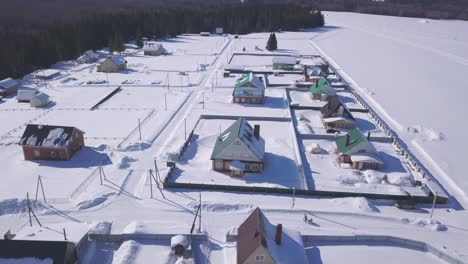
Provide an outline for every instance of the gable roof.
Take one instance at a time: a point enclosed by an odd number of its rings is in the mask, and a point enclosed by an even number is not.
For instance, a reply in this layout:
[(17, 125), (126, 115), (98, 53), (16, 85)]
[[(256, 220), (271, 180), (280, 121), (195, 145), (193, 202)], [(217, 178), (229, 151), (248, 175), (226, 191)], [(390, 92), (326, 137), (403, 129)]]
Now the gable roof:
[[(339, 154), (343, 155), (347, 155), (348, 152), (353, 148), (363, 142), (365, 142), (368, 144), (370, 144), (367, 140), (362, 134), (358, 128), (353, 128), (355, 129), (350, 130), (347, 135), (341, 136), (337, 138), (335, 142), (337, 146)], [(348, 134), (349, 136), (349, 143), (350, 144), (346, 145), (346, 138)]]
[(16, 97), (18, 101), (28, 101), (36, 95), (37, 91), (36, 89), (19, 89)]
[(111, 60), (114, 64), (118, 65), (122, 65), (127, 63), (127, 62), (122, 56), (118, 55), (113, 55), (109, 57), (105, 60)]
[(76, 129), (75, 127), (61, 126), (55, 126), (32, 124), (28, 124), (20, 140), (19, 145), (24, 146), (35, 146), (53, 148), (67, 148), (72, 140), (73, 140), (72, 135), (74, 129)]
[(236, 80), (235, 84), (235, 88), (244, 87), (248, 84), (252, 84), (254, 87), (262, 89), (264, 88), (263, 82), (260, 80), (261, 79), (251, 72), (249, 73), (244, 75), (240, 78)]
[(17, 81), (11, 78), (7, 78), (5, 79), (0, 81), (0, 90), (7, 89), (15, 86), (19, 83)]
[(321, 107), (320, 111), (323, 118), (328, 118), (334, 116), (340, 116), (355, 120), (355, 119), (349, 110), (338, 98), (334, 96), (335, 97), (330, 97), (329, 96), (328, 101), (325, 105)]
[(298, 62), (297, 61), (296, 57), (290, 56), (274, 56), (272, 60), (273, 64), (285, 64), (294, 65)]
[(237, 263), (244, 263), (255, 251), (258, 247), (262, 246), (277, 264), (300, 263), (307, 263), (307, 259), (304, 248), (302, 238), (298, 232), (286, 228), (282, 228), (282, 235), (281, 244), (276, 244), (275, 240), (276, 226), (270, 223), (269, 221), (259, 208), (257, 207), (238, 228), (237, 237)]
[(236, 157), (232, 160), (247, 161), (258, 162), (262, 162), (264, 157), (265, 147), (265, 143), (263, 138), (257, 139), (253, 134), (253, 129), (249, 123), (244, 118), (240, 118), (235, 122), (219, 136), (217, 137), (213, 151), (211, 156), (211, 160), (218, 159), (227, 159), (223, 155), (224, 151), (233, 144), (236, 139), (239, 139), (243, 144), (254, 156), (242, 157), (243, 158)]

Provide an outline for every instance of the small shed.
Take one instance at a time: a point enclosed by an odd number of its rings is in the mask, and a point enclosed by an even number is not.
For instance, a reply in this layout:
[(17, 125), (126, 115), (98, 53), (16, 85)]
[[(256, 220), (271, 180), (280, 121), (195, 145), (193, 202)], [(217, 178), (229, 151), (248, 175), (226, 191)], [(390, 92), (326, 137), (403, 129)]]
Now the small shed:
[(77, 62), (81, 64), (90, 63), (96, 62), (99, 58), (99, 55), (97, 54), (92, 50), (87, 50), (89, 51), (84, 52), (82, 56), (80, 56), (77, 60)]
[(176, 235), (171, 238), (171, 249), (174, 254), (178, 256), (183, 256), (186, 250), (188, 250), (190, 246), (190, 242), (187, 236), (183, 235)]
[(16, 97), (18, 102), (24, 102), (29, 103), (30, 101), (38, 92), (36, 89), (19, 89)]
[(221, 35), (225, 32), (224, 31), (222, 27), (217, 27), (215, 30), (216, 34)]
[(37, 71), (33, 74), (36, 79), (45, 80), (49, 80), (54, 78), (60, 75), (60, 70), (50, 69), (44, 69), (46, 70), (41, 70)]
[(310, 148), (310, 152), (313, 154), (320, 154), (322, 153), (322, 149), (319, 144), (313, 144)]
[(294, 70), (294, 67), (297, 63), (297, 58), (292, 56), (274, 56), (272, 60), (274, 70), (285, 70), (289, 71)]
[(45, 93), (43, 92), (39, 92), (31, 98), (29, 102), (31, 107), (43, 107), (49, 104), (50, 100), (49, 101), (49, 96)]
[(127, 69), (127, 62), (122, 56), (118, 55), (112, 55), (107, 58), (103, 61), (97, 67), (97, 71), (100, 72), (118, 72)]
[(11, 78), (7, 78), (5, 79), (0, 81), (0, 96), (6, 97), (7, 96), (16, 92), (17, 92), (17, 90), (18, 82), (15, 80)]
[(146, 42), (143, 47), (143, 49), (144, 55), (153, 56), (157, 56), (162, 55), (167, 53), (167, 51), (166, 51), (161, 43), (151, 42)]
[(210, 36), (210, 32), (200, 32), (200, 36)]

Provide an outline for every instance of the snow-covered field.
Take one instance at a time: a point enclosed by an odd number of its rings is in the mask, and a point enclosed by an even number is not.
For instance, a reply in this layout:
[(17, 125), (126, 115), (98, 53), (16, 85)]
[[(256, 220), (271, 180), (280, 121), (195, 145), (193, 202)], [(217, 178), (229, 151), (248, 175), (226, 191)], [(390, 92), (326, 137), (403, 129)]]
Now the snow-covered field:
[[(270, 84), (285, 86), (266, 88), (266, 103), (259, 105), (232, 104), (230, 89), (238, 75), (223, 79), (223, 69), (233, 54), (243, 52), (269, 54), (263, 50), (270, 33), (255, 33), (238, 37), (185, 35), (161, 41), (170, 54), (160, 57), (147, 57), (130, 44), (123, 55), (129, 62), (129, 71), (109, 74), (96, 73), (96, 64), (77, 65), (69, 61), (51, 67), (62, 70), (60, 76), (39, 85), (27, 77), (23, 82), (23, 86), (36, 87), (50, 95), (53, 103), (44, 109), (33, 109), (27, 104), (18, 104), (13, 96), (0, 103), (0, 179), (0, 234), (10, 229), (20, 239), (63, 239), (62, 229), (66, 229), (69, 241), (78, 242), (88, 230), (102, 234), (188, 234), (201, 198), (201, 231), (209, 237), (207, 243), (196, 245), (194, 249), (211, 263), (236, 263), (235, 244), (226, 241), (226, 234), (241, 224), (255, 207), (260, 207), (273, 225), (280, 223), (305, 235), (388, 235), (424, 242), (464, 262), (468, 261), (468, 229), (465, 197), (468, 186), (464, 178), (463, 156), (464, 134), (463, 110), (468, 60), (468, 22), (441, 21), (326, 12), (327, 27), (303, 32), (277, 32), (279, 52), (300, 56), (321, 54), (333, 63), (335, 67), (379, 114), (430, 169), (448, 192), (460, 201), (436, 206), (431, 220), (431, 204), (420, 204), (413, 210), (396, 209), (392, 200), (372, 200), (361, 197), (335, 198), (253, 193), (174, 189), (158, 190), (153, 182), (153, 198), (150, 198), (149, 170), (157, 166), (162, 175), (167, 172), (167, 154), (177, 151), (184, 143), (185, 129), (192, 131), (201, 115), (253, 116), (300, 119), (301, 114), (309, 119), (314, 135), (323, 133), (317, 110), (299, 110), (289, 111), (288, 103), (315, 106), (307, 93), (290, 89), (292, 102), (288, 102), (285, 88), (303, 75), (271, 76)], [(316, 189), (414, 194), (423, 195), (421, 190), (413, 186), (410, 175), (419, 180), (419, 175), (408, 167), (390, 143), (373, 143), (386, 163), (380, 173), (358, 172), (337, 166), (333, 141), (321, 139), (298, 139), (305, 159), (298, 165), (293, 121), (249, 121), (261, 125), (261, 134), (266, 143), (265, 171), (260, 174), (249, 174), (239, 180), (211, 170), (210, 156), (215, 137), (234, 120), (220, 119), (201, 119), (196, 129), (190, 145), (177, 163), (172, 181), (288, 188), (306, 188), (299, 165), (304, 167), (309, 184)], [(86, 147), (76, 153), (70, 161), (25, 161), (18, 142), (25, 125), (30, 122), (52, 124), (75, 125), (84, 130)], [(306, 245), (310, 263), (372, 263), (419, 262), (438, 263), (439, 259), (418, 251), (378, 244), (352, 245), (348, 243)], [(86, 242), (80, 263), (152, 263), (160, 256), (168, 256), (168, 241), (128, 241), (121, 244)], [(43, 225), (30, 227), (25, 198), (27, 193), (35, 200), (38, 175), (42, 178), (46, 202), (39, 187), (38, 200), (31, 205)], [(373, 135), (382, 136), (367, 113), (353, 112), (362, 130), (374, 130)], [(235, 60), (248, 66), (266, 64), (255, 56), (235, 56)], [(349, 93), (340, 90), (339, 95), (351, 109), (361, 107)], [(326, 152), (316, 155), (307, 151), (312, 143), (318, 143)], [(120, 86), (121, 90), (93, 110), (89, 109)], [(91, 80), (106, 81), (110, 84), (85, 84)], [(314, 219), (312, 224), (303, 221), (304, 213)], [(142, 120), (140, 141), (137, 118)], [(455, 90), (447, 93), (439, 87)], [(107, 55), (105, 50), (100, 50), (101, 57)], [(385, 172), (388, 180), (380, 179)]]
[[(468, 192), (468, 181), (466, 181), (463, 149), (468, 148), (468, 141), (464, 140), (466, 127), (462, 119), (463, 107), (468, 92), (465, 88), (468, 84), (468, 23), (463, 21), (451, 21), (410, 18), (387, 17), (382, 16), (327, 12), (325, 17), (327, 26), (325, 33), (313, 35), (312, 41), (339, 66), (340, 70), (352, 78), (361, 93), (382, 113), (382, 117), (394, 127), (412, 149), (424, 157), (426, 166), (434, 170), (440, 181), (450, 185), (455, 192), (451, 194), (465, 200)], [(443, 87), (451, 90), (442, 92)]]

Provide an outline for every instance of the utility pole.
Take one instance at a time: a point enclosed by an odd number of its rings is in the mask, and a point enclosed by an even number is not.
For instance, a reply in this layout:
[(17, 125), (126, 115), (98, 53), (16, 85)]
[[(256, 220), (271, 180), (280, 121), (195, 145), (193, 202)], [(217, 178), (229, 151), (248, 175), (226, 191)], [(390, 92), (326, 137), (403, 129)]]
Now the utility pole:
[(165, 105), (165, 109), (167, 112), (167, 100), (166, 91), (164, 94)]
[(293, 187), (293, 191), (292, 204), (292, 208), (294, 208), (295, 204), (295, 187)]
[(47, 203), (46, 199), (43, 185), (42, 180), (40, 175), (38, 175), (37, 185), (36, 188), (36, 193), (35, 200), (36, 202), (38, 198), (39, 186), (40, 184), (41, 188), (41, 189), (43, 197), (45, 203)]
[(204, 96), (204, 92), (202, 92), (202, 97), (203, 109), (205, 109), (205, 103)]
[(187, 138), (187, 132), (186, 128), (187, 130), (186, 125), (186, 117), (184, 120), (184, 128), (185, 136), (184, 137), (186, 141)]
[(199, 194), (199, 209), (200, 207), (199, 212), (199, 227), (198, 229), (200, 234), (202, 232), (201, 225), (202, 214), (201, 210), (202, 212), (201, 206), (202, 208), (201, 195), (201, 191)]
[(142, 140), (141, 131), (141, 125), (140, 118), (138, 118), (138, 122), (139, 134), (139, 140)]
[(437, 197), (437, 192), (434, 193), (434, 198), (431, 211), (430, 215), (430, 219), (432, 220), (433, 214), (435, 208)]

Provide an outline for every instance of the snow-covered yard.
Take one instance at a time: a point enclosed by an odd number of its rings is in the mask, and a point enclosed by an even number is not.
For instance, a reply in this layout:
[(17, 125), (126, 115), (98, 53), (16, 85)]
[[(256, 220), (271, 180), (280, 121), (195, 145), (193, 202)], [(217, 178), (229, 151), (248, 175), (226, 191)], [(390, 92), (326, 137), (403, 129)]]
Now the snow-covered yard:
[(266, 143), (265, 152), (264, 169), (262, 173), (248, 173), (242, 178), (231, 177), (229, 174), (217, 172), (211, 169), (211, 162), (210, 158), (217, 136), (234, 122), (234, 120), (218, 119), (201, 119), (195, 131), (188, 147), (177, 163), (176, 168), (171, 177), (170, 181), (181, 183), (191, 183), (219, 185), (276, 187), (281, 188), (305, 188), (304, 184), (304, 180), (299, 172), (295, 150), (295, 141), (291, 126), (288, 122), (258, 121), (249, 121), (250, 125), (259, 124), (261, 128), (260, 134), (264, 139)]
[[(363, 171), (355, 170), (339, 164), (335, 153), (336, 147), (334, 141), (317, 139), (311, 140), (303, 140), (302, 142), (306, 159), (304, 162), (304, 170), (312, 188), (316, 190), (373, 193), (388, 194), (405, 195), (410, 192), (413, 195), (425, 195), (424, 192), (415, 186), (415, 180), (420, 180), (420, 176), (409, 170), (402, 159), (390, 143), (386, 143), (372, 142), (384, 164), (382, 168), (378, 171), (370, 170)], [(318, 154), (311, 153), (311, 145), (318, 144), (322, 149), (322, 153)]]
[[(306, 107), (321, 107), (327, 103), (324, 101), (316, 100), (312, 99), (310, 92), (305, 90), (299, 90), (289, 89), (289, 95), (291, 99), (291, 104)], [(364, 109), (349, 92), (345, 91), (341, 89), (336, 89), (338, 98), (348, 109), (358, 109), (362, 110)]]

